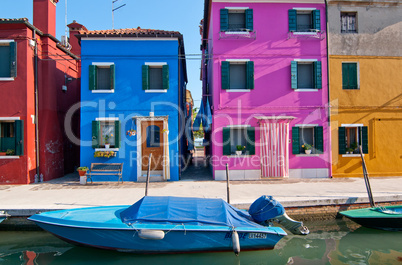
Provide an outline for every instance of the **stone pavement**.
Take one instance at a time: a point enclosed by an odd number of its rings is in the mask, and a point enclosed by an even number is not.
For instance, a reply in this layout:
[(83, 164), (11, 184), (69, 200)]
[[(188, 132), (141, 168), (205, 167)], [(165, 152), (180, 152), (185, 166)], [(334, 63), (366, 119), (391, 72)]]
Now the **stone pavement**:
[[(114, 182), (96, 182), (92, 184), (80, 185), (78, 174), (74, 173), (59, 179), (37, 184), (23, 185), (6, 185), (0, 186), (0, 211), (4, 210), (13, 216), (28, 216), (40, 211), (107, 205), (127, 205), (132, 204), (144, 196), (145, 190), (145, 183), (124, 182), (119, 184)], [(230, 203), (240, 208), (246, 208), (261, 195), (271, 195), (286, 207), (295, 207), (357, 203), (368, 202), (367, 194), (363, 178), (340, 178), (336, 179), (295, 179), (248, 181), (231, 181), (230, 186)], [(175, 182), (150, 182), (148, 195), (217, 198), (226, 199), (226, 181), (197, 181), (183, 180)], [(371, 185), (375, 201), (379, 202), (402, 201), (402, 177), (370, 178)]]

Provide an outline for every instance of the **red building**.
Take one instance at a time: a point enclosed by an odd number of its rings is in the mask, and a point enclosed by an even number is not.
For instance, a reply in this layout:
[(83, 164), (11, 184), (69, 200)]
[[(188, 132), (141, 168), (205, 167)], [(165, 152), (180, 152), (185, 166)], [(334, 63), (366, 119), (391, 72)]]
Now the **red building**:
[(33, 0), (33, 25), (26, 18), (16, 19), (0, 19), (0, 184), (25, 184), (34, 182), (37, 174), (39, 181), (42, 174), (44, 181), (60, 177), (67, 173), (74, 171), (74, 167), (79, 165), (79, 147), (72, 141), (71, 134), (78, 135), (79, 131), (79, 118), (78, 113), (70, 117), (68, 110), (80, 101), (80, 48), (74, 34), (83, 26), (77, 23), (70, 24), (70, 33), (73, 45), (62, 43), (55, 38), (56, 5), (59, 0)]

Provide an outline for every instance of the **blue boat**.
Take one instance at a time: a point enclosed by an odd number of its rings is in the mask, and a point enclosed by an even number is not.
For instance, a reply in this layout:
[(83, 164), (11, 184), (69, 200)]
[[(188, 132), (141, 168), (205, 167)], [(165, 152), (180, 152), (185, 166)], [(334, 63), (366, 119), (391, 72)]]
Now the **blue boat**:
[(9, 215), (3, 211), (0, 211), (0, 223), (1, 223), (9, 217)]
[[(276, 243), (287, 234), (281, 227), (266, 226), (263, 219), (258, 224), (247, 211), (239, 210), (220, 199), (173, 197), (160, 197), (146, 196), (131, 206), (107, 206), (45, 212), (31, 216), (29, 220), (33, 221), (43, 229), (68, 242), (78, 245), (128, 252), (143, 253), (173, 253), (223, 251), (233, 251), (237, 254), (241, 250), (273, 249)], [(255, 211), (260, 219), (264, 210), (265, 209)]]

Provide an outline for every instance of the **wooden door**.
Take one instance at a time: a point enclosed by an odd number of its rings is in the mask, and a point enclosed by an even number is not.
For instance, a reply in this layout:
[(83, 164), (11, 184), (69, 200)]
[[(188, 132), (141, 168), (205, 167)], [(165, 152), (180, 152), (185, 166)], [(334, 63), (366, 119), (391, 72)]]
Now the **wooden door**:
[(152, 153), (151, 166), (151, 170), (155, 171), (158, 170), (163, 170), (163, 121), (144, 121), (141, 123), (142, 153), (142, 170), (147, 170), (148, 168), (149, 154)]

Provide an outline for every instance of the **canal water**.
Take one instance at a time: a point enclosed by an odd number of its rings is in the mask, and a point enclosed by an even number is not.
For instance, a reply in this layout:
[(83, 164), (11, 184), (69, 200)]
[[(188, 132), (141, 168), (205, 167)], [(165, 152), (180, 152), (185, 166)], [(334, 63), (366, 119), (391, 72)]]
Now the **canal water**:
[(342, 220), (306, 222), (311, 232), (308, 236), (300, 236), (288, 235), (279, 242), (273, 250), (261, 251), (243, 251), (236, 257), (232, 252), (222, 253), (209, 253), (154, 255), (143, 255), (124, 253), (72, 246), (46, 232), (22, 232), (0, 231), (0, 264), (14, 265), (19, 264), (37, 265), (64, 264), (83, 264), (87, 265), (94, 264), (100, 265), (105, 264), (139, 264), (143, 265), (152, 264), (173, 264), (177, 265), (184, 264), (252, 264), (256, 265), (271, 264), (306, 264), (310, 265), (319, 264), (377, 264), (384, 265), (402, 264), (402, 232), (391, 232), (364, 228), (350, 221)]

